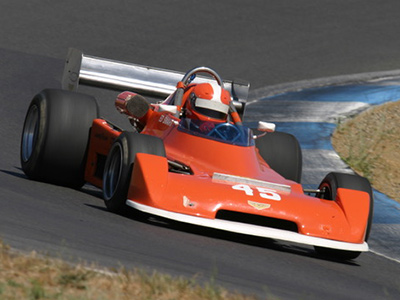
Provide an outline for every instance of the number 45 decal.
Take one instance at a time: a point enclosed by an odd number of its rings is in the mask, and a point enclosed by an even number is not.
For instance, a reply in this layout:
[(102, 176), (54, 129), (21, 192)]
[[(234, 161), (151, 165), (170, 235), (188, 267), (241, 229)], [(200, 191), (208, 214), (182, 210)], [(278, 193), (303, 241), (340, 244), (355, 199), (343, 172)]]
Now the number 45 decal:
[[(260, 197), (267, 199), (276, 201), (280, 201), (281, 200), (281, 196), (274, 190), (266, 188), (260, 187), (255, 187), (256, 191), (258, 191)], [(244, 184), (238, 184), (240, 185), (235, 185), (231, 187), (235, 190), (244, 191), (247, 196), (254, 196), (254, 194), (255, 190), (249, 186)]]

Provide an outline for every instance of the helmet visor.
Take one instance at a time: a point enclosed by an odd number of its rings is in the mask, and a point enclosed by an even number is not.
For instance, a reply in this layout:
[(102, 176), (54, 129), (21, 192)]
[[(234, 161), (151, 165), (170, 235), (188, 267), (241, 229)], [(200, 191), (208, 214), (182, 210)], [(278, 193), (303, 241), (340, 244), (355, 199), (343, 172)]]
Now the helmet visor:
[(194, 107), (196, 111), (197, 112), (208, 117), (216, 119), (225, 120), (229, 110), (229, 106), (221, 102), (216, 101), (207, 99), (197, 98), (194, 102)]

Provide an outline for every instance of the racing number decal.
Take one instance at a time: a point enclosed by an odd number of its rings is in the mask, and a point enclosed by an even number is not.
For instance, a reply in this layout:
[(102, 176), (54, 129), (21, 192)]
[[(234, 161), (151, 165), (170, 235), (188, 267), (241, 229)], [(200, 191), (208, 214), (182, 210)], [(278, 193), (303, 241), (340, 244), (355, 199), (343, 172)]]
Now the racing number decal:
[[(277, 201), (281, 201), (281, 196), (274, 190), (266, 188), (260, 187), (255, 187), (255, 188), (259, 194), (260, 197), (266, 199)], [(244, 191), (247, 196), (254, 196), (254, 189), (247, 185), (243, 184), (238, 184), (240, 185), (235, 185), (231, 187), (235, 190)]]
[(235, 190), (239, 190), (243, 191), (249, 196), (253, 196), (253, 190), (250, 186), (242, 184), (238, 184), (240, 185), (235, 185), (231, 187)]
[(273, 190), (267, 188), (257, 187), (256, 187), (261, 197), (267, 199), (271, 200), (280, 201), (281, 200), (281, 196)]

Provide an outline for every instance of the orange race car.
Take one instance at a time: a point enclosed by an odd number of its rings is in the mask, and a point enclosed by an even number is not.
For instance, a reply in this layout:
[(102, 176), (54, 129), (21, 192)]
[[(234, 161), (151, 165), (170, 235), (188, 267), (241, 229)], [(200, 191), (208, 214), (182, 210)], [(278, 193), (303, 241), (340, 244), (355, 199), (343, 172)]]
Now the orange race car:
[[(177, 221), (243, 234), (311, 245), (320, 253), (342, 259), (352, 259), (368, 249), (367, 240), (371, 228), (373, 209), (373, 198), (371, 186), (365, 178), (350, 174), (330, 173), (322, 181), (318, 189), (305, 191), (300, 183), (302, 164), (301, 148), (293, 135), (274, 131), (274, 124), (259, 121), (257, 131), (244, 126), (241, 120), (244, 110), (248, 84), (222, 81), (218, 74), (210, 68), (198, 67), (184, 74), (86, 56), (77, 50), (71, 49), (67, 60), (62, 89), (45, 89), (34, 97), (27, 112), (21, 140), (21, 164), (26, 175), (32, 179), (78, 188), (87, 182), (102, 189), (105, 204), (110, 211), (120, 213), (129, 206), (146, 213)], [(90, 83), (106, 87), (128, 88), (132, 90), (168, 96), (164, 101), (151, 104), (142, 96), (133, 92), (121, 92), (114, 101), (118, 111), (127, 115), (133, 126), (131, 130), (125, 131), (99, 117), (97, 101), (91, 96), (75, 92), (78, 83)], [(200, 72), (208, 76), (197, 76)]]

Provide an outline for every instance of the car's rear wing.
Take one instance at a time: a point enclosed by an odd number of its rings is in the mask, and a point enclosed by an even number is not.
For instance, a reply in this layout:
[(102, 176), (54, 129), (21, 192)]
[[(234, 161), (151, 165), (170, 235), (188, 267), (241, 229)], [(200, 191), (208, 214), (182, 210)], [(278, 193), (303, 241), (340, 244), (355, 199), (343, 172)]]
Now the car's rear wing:
[[(162, 97), (166, 97), (175, 91), (177, 83), (181, 80), (185, 74), (181, 72), (170, 70), (156, 68), (130, 63), (123, 62), (91, 56), (83, 54), (80, 50), (70, 48), (66, 59), (64, 72), (62, 80), (62, 88), (68, 90), (77, 90), (79, 84), (94, 86), (119, 90), (129, 90), (144, 94)], [(223, 85), (231, 94), (238, 112), (242, 114), (244, 110), (244, 105), (247, 100), (250, 83), (236, 80), (234, 81), (227, 81), (223, 80)], [(199, 76), (193, 82), (211, 82), (213, 79), (207, 77)]]

